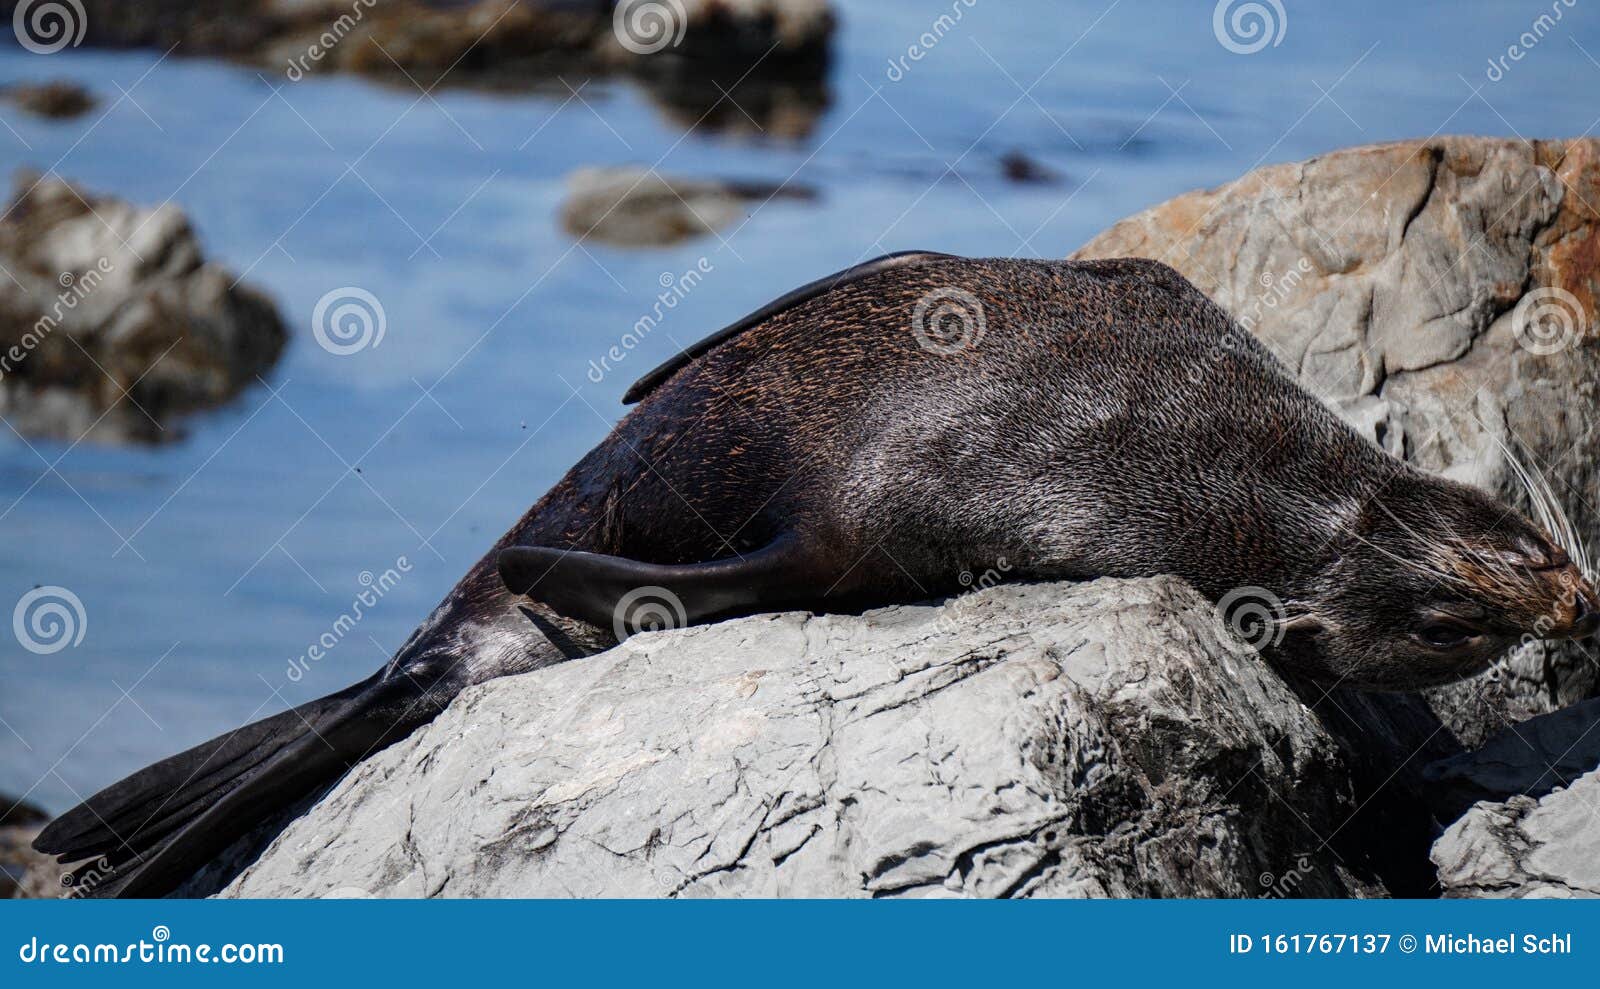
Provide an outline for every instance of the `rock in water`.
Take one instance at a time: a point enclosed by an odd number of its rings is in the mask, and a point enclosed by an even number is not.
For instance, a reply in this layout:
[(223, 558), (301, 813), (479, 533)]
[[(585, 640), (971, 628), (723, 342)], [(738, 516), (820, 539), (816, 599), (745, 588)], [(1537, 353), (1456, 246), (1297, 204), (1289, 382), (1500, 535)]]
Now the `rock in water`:
[(1353, 804), (1338, 745), (1253, 650), (1227, 633), (1209, 604), (1176, 578), (991, 587), (939, 605), (884, 608), (861, 616), (770, 615), (639, 636), (599, 656), (481, 685), (461, 695), (435, 723), (362, 764), (286, 831), (225, 890), (226, 896), (1342, 896), (1384, 893), (1359, 853), (1325, 844), (1318, 823), (1348, 819)]
[(12, 277), (0, 281), (0, 413), (22, 433), (67, 439), (162, 441), (182, 435), (175, 421), (184, 413), (223, 404), (274, 366), (288, 335), (271, 301), (251, 288), (235, 285), (233, 273), (203, 259), (198, 240), (181, 211), (169, 204), (150, 210), (78, 190), (61, 178), (23, 174), (0, 222), (0, 262)]
[[(1596, 308), (1600, 290), (1600, 214), (1600, 141), (1528, 141), (1447, 137), (1339, 151), (1300, 163), (1265, 167), (1219, 188), (1185, 194), (1120, 222), (1077, 251), (1076, 257), (1147, 256), (1173, 265), (1271, 347), (1306, 385), (1380, 445), (1422, 467), (1488, 489), (1522, 508), (1529, 507), (1506, 447), (1546, 478), (1585, 544), (1600, 537), (1600, 479), (1589, 456), (1600, 433)], [(1583, 645), (1533, 643), (1479, 679), (1429, 692), (1428, 701), (1459, 740), (1474, 746), (1502, 726), (1600, 694), (1600, 666), (1585, 657)]]
[(675, 178), (637, 167), (582, 168), (570, 177), (568, 195), (560, 214), (564, 228), (575, 236), (622, 246), (653, 246), (666, 245), (721, 230), (742, 220), (748, 212), (772, 199), (813, 199), (815, 192), (806, 187), (783, 184)]
[(67, 119), (79, 116), (87, 112), (96, 105), (95, 98), (83, 87), (70, 81), (59, 80), (43, 83), (15, 83), (0, 88), (0, 97), (33, 115), (53, 119)]

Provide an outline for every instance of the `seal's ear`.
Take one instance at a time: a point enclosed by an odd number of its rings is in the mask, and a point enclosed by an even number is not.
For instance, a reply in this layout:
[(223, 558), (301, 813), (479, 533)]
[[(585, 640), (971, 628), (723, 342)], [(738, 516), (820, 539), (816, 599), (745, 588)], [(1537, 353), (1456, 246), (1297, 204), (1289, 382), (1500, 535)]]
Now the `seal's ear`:
[(647, 612), (652, 627), (677, 627), (720, 614), (788, 604), (802, 596), (809, 582), (803, 576), (797, 538), (785, 535), (753, 553), (698, 564), (660, 565), (607, 555), (539, 547), (510, 547), (498, 553), (497, 564), (504, 586), (513, 593), (529, 596), (568, 616), (618, 632), (619, 638), (643, 627), (636, 612)]

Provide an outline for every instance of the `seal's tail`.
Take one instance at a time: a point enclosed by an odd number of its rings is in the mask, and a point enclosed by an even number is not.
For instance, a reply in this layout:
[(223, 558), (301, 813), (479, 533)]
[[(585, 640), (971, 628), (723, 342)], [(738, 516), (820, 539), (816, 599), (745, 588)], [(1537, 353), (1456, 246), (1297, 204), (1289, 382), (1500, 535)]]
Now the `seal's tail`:
[(370, 752), (399, 739), (436, 714), (406, 677), (382, 679), (380, 675), (334, 694), (246, 726), (149, 766), (102, 790), (50, 823), (34, 840), (34, 848), (66, 862), (97, 860), (83, 870), (101, 877), (109, 867), (113, 878), (96, 886), (96, 896), (149, 897), (165, 895), (259, 823), (323, 784), (328, 784)]

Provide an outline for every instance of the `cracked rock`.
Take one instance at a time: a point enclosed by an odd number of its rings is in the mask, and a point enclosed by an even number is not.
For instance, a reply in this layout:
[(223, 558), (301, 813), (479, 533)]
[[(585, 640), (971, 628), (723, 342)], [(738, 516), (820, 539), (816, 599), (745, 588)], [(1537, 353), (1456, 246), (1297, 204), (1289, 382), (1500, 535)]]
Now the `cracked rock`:
[(1600, 770), (1583, 776), (1566, 788), (1557, 787), (1538, 800), (1518, 795), (1502, 803), (1483, 802), (1474, 806), (1437, 841), (1432, 856), (1445, 897), (1486, 897), (1503, 898), (1600, 897), (1600, 833), (1594, 826), (1596, 808), (1600, 806)]
[(1253, 650), (1227, 633), (1207, 602), (1177, 578), (996, 586), (939, 604), (890, 607), (858, 615), (775, 614), (640, 636), (600, 655), (471, 688), (435, 722), (363, 763), (289, 826), (223, 891), (222, 896), (538, 897), (553, 896), (1344, 896), (1385, 894), (1382, 879), (1361, 856), (1328, 840), (1355, 809), (1341, 746)]

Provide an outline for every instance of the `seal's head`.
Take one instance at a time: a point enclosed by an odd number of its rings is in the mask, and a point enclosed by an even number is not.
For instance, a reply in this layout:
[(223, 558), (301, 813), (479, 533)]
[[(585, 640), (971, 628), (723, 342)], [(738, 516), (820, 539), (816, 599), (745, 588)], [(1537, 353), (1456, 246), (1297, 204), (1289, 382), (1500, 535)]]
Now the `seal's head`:
[[(1407, 472), (1357, 508), (1329, 547), (1329, 557), (1287, 621), (1279, 653), (1284, 664), (1321, 681), (1371, 689), (1411, 689), (1451, 682), (1481, 672), (1510, 647), (1522, 641), (1583, 637), (1600, 630), (1600, 598), (1583, 571), (1553, 537), (1509, 507), (1465, 485)], [(1571, 535), (1569, 525), (1552, 526)]]

